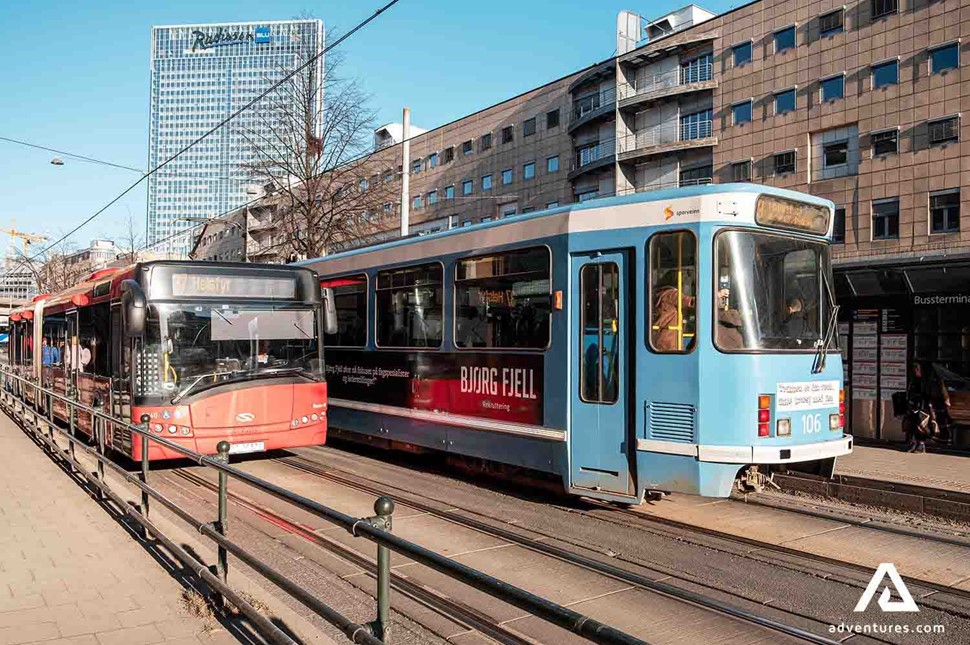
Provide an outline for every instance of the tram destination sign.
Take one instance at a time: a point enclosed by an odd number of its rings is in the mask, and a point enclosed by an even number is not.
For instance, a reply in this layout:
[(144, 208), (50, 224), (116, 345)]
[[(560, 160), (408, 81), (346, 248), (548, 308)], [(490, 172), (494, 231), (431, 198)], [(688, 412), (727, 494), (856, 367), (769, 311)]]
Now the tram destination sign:
[(830, 209), (824, 206), (763, 194), (758, 197), (756, 208), (756, 222), (760, 225), (790, 230), (803, 231), (820, 235), (826, 235), (829, 229), (831, 213)]
[(292, 299), (296, 297), (297, 283), (295, 278), (242, 275), (232, 276), (198, 273), (176, 272), (171, 275), (171, 296), (176, 297), (196, 297)]

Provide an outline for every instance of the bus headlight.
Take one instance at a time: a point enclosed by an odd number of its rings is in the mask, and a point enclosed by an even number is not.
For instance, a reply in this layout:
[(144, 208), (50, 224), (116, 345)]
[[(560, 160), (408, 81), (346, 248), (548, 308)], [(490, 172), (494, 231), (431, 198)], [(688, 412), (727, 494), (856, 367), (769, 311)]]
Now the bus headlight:
[(791, 436), (791, 423), (790, 419), (786, 418), (781, 418), (777, 420), (776, 428), (776, 432), (777, 436)]

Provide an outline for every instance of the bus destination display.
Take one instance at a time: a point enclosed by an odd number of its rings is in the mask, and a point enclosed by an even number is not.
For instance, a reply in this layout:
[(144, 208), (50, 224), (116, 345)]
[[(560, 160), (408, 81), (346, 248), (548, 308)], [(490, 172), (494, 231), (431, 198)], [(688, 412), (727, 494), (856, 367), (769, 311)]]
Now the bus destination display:
[(296, 297), (296, 280), (292, 278), (274, 278), (253, 276), (233, 276), (179, 272), (172, 274), (172, 297), (212, 297), (235, 298), (282, 298), (291, 299)]

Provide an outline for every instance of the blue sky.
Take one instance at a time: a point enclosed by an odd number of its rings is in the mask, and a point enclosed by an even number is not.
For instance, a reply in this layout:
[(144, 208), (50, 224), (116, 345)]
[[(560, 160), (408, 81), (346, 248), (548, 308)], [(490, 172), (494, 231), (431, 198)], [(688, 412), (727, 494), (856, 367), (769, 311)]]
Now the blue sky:
[[(0, 52), (0, 135), (141, 168), (146, 166), (150, 31), (153, 24), (287, 19), (307, 12), (324, 20), (327, 26), (344, 32), (384, 3), (380, 0), (348, 2), (292, 0), (168, 0), (161, 2), (106, 0), (40, 0), (36, 2), (0, 2), (0, 25), (4, 25)], [(401, 107), (410, 104), (416, 126), (435, 127), (606, 58), (614, 51), (616, 14), (625, 8), (655, 17), (689, 2), (647, 0), (593, 3), (579, 0), (495, 0), (479, 3), (443, 0), (404, 0), (339, 47), (345, 57), (343, 74), (359, 78), (384, 122), (399, 120)], [(70, 160), (62, 167), (48, 163), (53, 155), (0, 141), (0, 228), (15, 218), (18, 229), (58, 236), (100, 208), (138, 178), (134, 173)], [(71, 241), (82, 247), (93, 237), (118, 235), (129, 213), (144, 228), (145, 191), (140, 187), (74, 236)], [(698, 3), (718, 14), (744, 2), (719, 0)]]

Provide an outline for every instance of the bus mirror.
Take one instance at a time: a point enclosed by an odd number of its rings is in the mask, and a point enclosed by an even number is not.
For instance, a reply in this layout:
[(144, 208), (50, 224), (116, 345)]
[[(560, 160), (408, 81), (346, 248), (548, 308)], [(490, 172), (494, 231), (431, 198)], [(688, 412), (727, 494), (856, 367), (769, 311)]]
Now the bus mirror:
[(332, 288), (326, 287), (321, 290), (321, 296), (323, 309), (324, 325), (324, 332), (329, 335), (337, 334), (337, 316), (335, 306), (334, 293)]
[(147, 305), (144, 293), (139, 284), (135, 280), (127, 279), (122, 282), (122, 307), (123, 323), (126, 336), (130, 338), (142, 335), (145, 328)]

